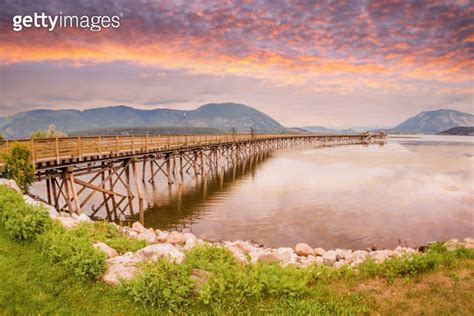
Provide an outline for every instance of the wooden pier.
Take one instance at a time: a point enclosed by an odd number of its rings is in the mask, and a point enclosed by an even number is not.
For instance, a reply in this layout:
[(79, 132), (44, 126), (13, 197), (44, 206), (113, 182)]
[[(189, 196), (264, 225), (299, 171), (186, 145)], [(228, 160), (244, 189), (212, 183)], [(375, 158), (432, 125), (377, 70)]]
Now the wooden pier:
[[(231, 167), (269, 153), (277, 149), (301, 146), (321, 146), (351, 144), (362, 144), (386, 138), (383, 134), (365, 134), (352, 135), (282, 134), (256, 134), (192, 135), (152, 135), (69, 137), (41, 139), (31, 139), (0, 141), (0, 155), (8, 151), (9, 145), (13, 142), (25, 143), (31, 150), (38, 181), (45, 181), (48, 203), (60, 209), (79, 214), (90, 200), (99, 197), (100, 203), (92, 209), (91, 215), (95, 215), (100, 211), (104, 212), (109, 220), (116, 220), (126, 218), (133, 220), (137, 214), (143, 222), (143, 199), (142, 186), (146, 183), (154, 183), (158, 176), (164, 177), (168, 184), (183, 184), (186, 175), (194, 177), (204, 177), (216, 175)], [(134, 209), (134, 199), (138, 199), (138, 210)]]

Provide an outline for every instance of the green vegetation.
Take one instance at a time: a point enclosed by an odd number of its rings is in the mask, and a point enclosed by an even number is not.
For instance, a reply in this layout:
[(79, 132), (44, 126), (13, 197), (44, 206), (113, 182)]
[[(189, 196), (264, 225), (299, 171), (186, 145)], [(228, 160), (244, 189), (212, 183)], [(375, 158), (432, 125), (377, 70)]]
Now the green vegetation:
[(43, 206), (33, 206), (25, 203), (21, 195), (6, 187), (0, 185), (0, 219), (12, 238), (23, 240), (34, 239), (37, 235), (42, 233), (48, 229), (51, 226), (52, 222), (46, 210)]
[(317, 315), (377, 313), (386, 314), (447, 314), (452, 313), (470, 315), (474, 312), (474, 250), (462, 248), (450, 252), (440, 243), (434, 245), (423, 255), (418, 254), (410, 258), (391, 258), (380, 265), (373, 262), (367, 262), (361, 265), (358, 272), (346, 267), (336, 269), (324, 266), (314, 266), (303, 269), (262, 264), (242, 265), (224, 248), (207, 244), (197, 246), (187, 252), (185, 261), (178, 265), (164, 259), (144, 264), (138, 277), (117, 288), (111, 288), (97, 281), (104, 269), (104, 255), (91, 245), (97, 240), (120, 246), (120, 252), (138, 249), (143, 245), (138, 241), (126, 241), (114, 225), (105, 223), (85, 223), (72, 230), (67, 230), (49, 220), (31, 220), (32, 228), (18, 234), (11, 232), (22, 231), (27, 221), (17, 220), (6, 223), (16, 211), (27, 219), (47, 212), (40, 207), (22, 208), (26, 205), (20, 194), (0, 186), (0, 273), (2, 277), (0, 284), (0, 314), (159, 314), (173, 312), (185, 314), (268, 314)]
[(23, 192), (27, 192), (30, 185), (34, 182), (35, 168), (34, 164), (32, 162), (31, 152), (29, 148), (25, 145), (20, 143), (14, 142), (9, 147), (8, 153), (4, 157), (5, 168), (8, 174), (8, 176), (16, 182)]
[(148, 244), (143, 240), (135, 239), (131, 239), (123, 235), (114, 224), (113, 224), (104, 221), (100, 222), (88, 223), (83, 223), (75, 229), (81, 231), (82, 234), (90, 236), (93, 240), (102, 242), (117, 250), (120, 255), (126, 252), (133, 252), (145, 247)]
[(56, 126), (54, 125), (49, 125), (48, 128), (48, 130), (38, 130), (31, 133), (30, 138), (35, 139), (54, 138), (59, 137), (63, 137), (68, 136), (64, 133), (56, 130)]
[(66, 230), (59, 224), (55, 224), (52, 229), (40, 236), (39, 241), (44, 254), (51, 259), (52, 264), (58, 263), (62, 265), (75, 276), (94, 279), (99, 279), (105, 269), (105, 254), (93, 247), (93, 241), (92, 237), (81, 230), (76, 229)]

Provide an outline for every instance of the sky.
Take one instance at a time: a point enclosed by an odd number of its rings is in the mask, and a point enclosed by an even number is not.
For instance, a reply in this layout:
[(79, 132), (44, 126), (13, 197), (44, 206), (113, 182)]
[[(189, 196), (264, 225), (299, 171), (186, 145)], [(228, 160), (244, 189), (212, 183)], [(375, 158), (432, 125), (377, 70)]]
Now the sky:
[[(392, 126), (421, 111), (448, 108), (473, 113), (474, 35), (474, 2), (466, 0), (450, 1), (372, 1), (368, 0), (330, 1), (142, 1), (131, 0), (71, 1), (42, 0), (35, 1), (0, 0), (0, 117), (35, 109), (79, 109), (117, 105), (125, 105), (147, 109), (157, 108), (192, 109), (209, 102), (229, 102), (244, 103), (268, 114), (286, 126), (321, 125), (331, 127), (385, 127)], [(120, 15), (120, 27), (93, 32), (88, 29), (72, 28), (57, 28), (51, 32), (43, 28), (27, 28), (14, 33), (12, 18), (17, 15), (31, 15), (37, 12), (52, 15)]]

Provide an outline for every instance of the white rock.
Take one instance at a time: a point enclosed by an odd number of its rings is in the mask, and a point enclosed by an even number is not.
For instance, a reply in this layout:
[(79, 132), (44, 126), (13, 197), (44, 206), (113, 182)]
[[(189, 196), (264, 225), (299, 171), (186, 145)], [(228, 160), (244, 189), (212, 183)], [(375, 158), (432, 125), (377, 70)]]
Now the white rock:
[(315, 255), (318, 256), (323, 256), (326, 251), (322, 248), (315, 248), (314, 251)]
[(70, 217), (59, 216), (55, 218), (67, 229), (70, 229), (76, 226), (80, 223), (78, 219), (75, 219), (71, 217)]
[(92, 222), (92, 221), (89, 216), (83, 213), (78, 216), (78, 220), (82, 222)]
[(23, 195), (23, 200), (24, 198), (25, 203), (35, 206), (36, 206), (40, 203), (39, 202), (35, 200), (31, 197), (27, 195)]
[(276, 248), (275, 252), (280, 262), (284, 265), (293, 264), (291, 263), (296, 263), (297, 256), (292, 248), (286, 247), (282, 247), (277, 249)]
[(100, 250), (106, 254), (107, 258), (113, 258), (117, 256), (118, 256), (118, 252), (114, 249), (108, 245), (104, 243), (100, 242), (97, 242), (93, 244), (93, 248), (94, 247)]
[(197, 238), (194, 234), (190, 233), (184, 233), (183, 235), (186, 241), (185, 240), (185, 244), (184, 249), (187, 250), (192, 249), (197, 243)]
[(155, 233), (157, 237), (157, 241), (160, 242), (166, 242), (169, 236), (169, 233), (165, 231), (162, 231), (157, 229), (155, 232)]
[(45, 203), (41, 203), (42, 206), (47, 210), (49, 215), (51, 218), (55, 218), (59, 216), (59, 212), (56, 209), (56, 208), (50, 205)]
[(328, 266), (333, 266), (337, 260), (337, 252), (333, 250), (328, 250), (330, 251), (326, 251), (322, 257), (324, 264)]
[(18, 186), (14, 180), (6, 179), (0, 179), (0, 185), (3, 185), (9, 187), (19, 193), (22, 193), (21, 189)]
[(340, 260), (340, 261), (335, 262), (333, 266), (335, 267), (333, 268), (339, 269), (345, 265), (346, 265), (346, 262), (344, 260)]
[(464, 246), (468, 249), (474, 249), (474, 239), (469, 237), (464, 239), (465, 244)]
[(295, 253), (299, 256), (310, 256), (314, 255), (314, 250), (308, 244), (304, 243), (299, 243), (295, 245), (294, 250), (295, 248)]
[(233, 255), (237, 260), (243, 263), (247, 263), (247, 258), (245, 254), (238, 248), (234, 245), (225, 245), (225, 246)]
[(133, 278), (138, 271), (137, 264), (144, 261), (144, 258), (136, 255), (134, 253), (128, 252), (126, 254), (109, 259), (106, 260), (107, 269), (103, 276), (103, 280), (106, 284), (110, 285), (115, 286), (119, 284), (121, 279), (125, 280), (129, 280)]
[(136, 252), (136, 254), (141, 256), (146, 259), (155, 260), (159, 258), (167, 258), (174, 262), (179, 263), (183, 262), (185, 258), (184, 253), (174, 246), (170, 244), (165, 243), (163, 244), (156, 244), (148, 246)]
[[(273, 252), (266, 252), (258, 255), (258, 261), (268, 264), (279, 263), (280, 261), (280, 256), (277, 254)], [(250, 254), (251, 256), (251, 253)]]
[(177, 244), (181, 245), (185, 244), (186, 240), (182, 233), (176, 231), (172, 231), (168, 237), (167, 242), (171, 244)]
[(77, 219), (78, 221), (79, 217), (77, 214), (73, 213), (69, 215), (71, 216), (70, 217), (74, 219)]
[(137, 233), (141, 233), (146, 230), (144, 226), (139, 222), (136, 222), (132, 224), (132, 229), (136, 231)]
[(156, 242), (157, 240), (157, 238), (154, 230), (150, 228), (150, 229), (145, 230), (138, 234), (137, 238), (151, 244)]
[(124, 226), (120, 228), (121, 232), (127, 237), (131, 239), (136, 239), (138, 237), (138, 233), (134, 230), (132, 228)]
[(368, 252), (364, 250), (357, 250), (353, 252), (354, 259), (355, 261), (358, 260), (364, 261), (366, 258), (368, 254)]

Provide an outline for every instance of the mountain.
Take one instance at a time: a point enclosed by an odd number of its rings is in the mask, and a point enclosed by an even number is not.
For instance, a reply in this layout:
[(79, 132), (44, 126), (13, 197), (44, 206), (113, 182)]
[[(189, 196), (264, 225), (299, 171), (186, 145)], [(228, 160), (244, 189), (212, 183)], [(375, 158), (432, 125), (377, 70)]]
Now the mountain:
[(390, 133), (405, 133), (436, 134), (445, 130), (458, 126), (470, 126), (474, 125), (474, 115), (455, 110), (445, 109), (441, 109), (439, 110), (422, 112), (410, 118), (398, 125), (387, 131)]
[(83, 111), (75, 110), (35, 110), (16, 114), (9, 117), (0, 118), (0, 131), (8, 138), (28, 137), (32, 132), (39, 129), (46, 130), (50, 124), (54, 124), (57, 130), (67, 133), (94, 129), (113, 128), (122, 129), (140, 127), (194, 127), (218, 129), (225, 131), (234, 128), (238, 131), (249, 131), (251, 126), (259, 132), (281, 132), (286, 131), (285, 127), (269, 116), (253, 108), (242, 104), (230, 103), (210, 103), (193, 110), (154, 109), (150, 110), (135, 109), (127, 106), (118, 106), (88, 109)]
[(321, 134), (356, 134), (360, 132), (353, 130), (355, 129), (344, 129), (340, 130), (336, 129), (331, 129), (321, 126), (306, 126), (302, 128), (312, 133)]
[(437, 134), (439, 135), (451, 135), (470, 136), (474, 136), (474, 126), (457, 126), (459, 127), (454, 127), (444, 131), (443, 131)]

